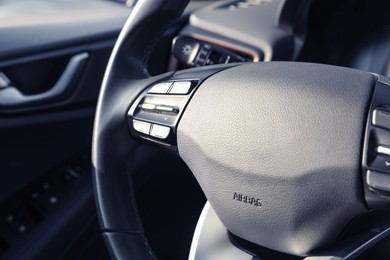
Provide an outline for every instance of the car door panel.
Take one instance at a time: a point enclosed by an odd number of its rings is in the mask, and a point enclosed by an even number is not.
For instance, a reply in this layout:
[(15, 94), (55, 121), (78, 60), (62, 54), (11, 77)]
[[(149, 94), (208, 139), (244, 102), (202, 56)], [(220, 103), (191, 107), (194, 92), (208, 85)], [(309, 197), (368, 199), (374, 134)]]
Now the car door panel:
[[(75, 248), (92, 246), (99, 242), (82, 239), (83, 244), (78, 244), (86, 231), (91, 237), (98, 234), (97, 223), (92, 194), (90, 168), (90, 150), (95, 109), (97, 98), (107, 62), (118, 35), (131, 10), (123, 3), (104, 1), (66, 1), (62, 0), (50, 1), (43, 0), (17, 1), (1, 0), (0, 5), (0, 74), (7, 83), (0, 88), (0, 257), (15, 258), (53, 257), (63, 255), (75, 256), (82, 251)], [(38, 217), (32, 229), (28, 226), (26, 234), (11, 235), (13, 231), (25, 219), (29, 219), (31, 214)], [(45, 209), (45, 200), (52, 198), (55, 194), (61, 194), (60, 207), (50, 210)], [(39, 203), (32, 200), (37, 189), (42, 199)], [(14, 213), (15, 221), (8, 225), (5, 218)], [(68, 184), (63, 178), (72, 178), (76, 175), (78, 180)], [(78, 163), (82, 161), (82, 172), (77, 173)], [(52, 186), (46, 191), (44, 187), (48, 182)], [(46, 249), (48, 245), (52, 245), (50, 250)]]

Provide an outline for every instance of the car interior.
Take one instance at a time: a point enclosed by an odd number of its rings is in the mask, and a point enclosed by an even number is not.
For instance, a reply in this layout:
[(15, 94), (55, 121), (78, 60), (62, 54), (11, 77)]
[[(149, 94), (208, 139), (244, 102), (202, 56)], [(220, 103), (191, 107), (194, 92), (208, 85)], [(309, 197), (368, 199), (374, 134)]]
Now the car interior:
[(0, 0), (0, 259), (358, 259), (389, 259), (390, 255), (390, 93), (390, 2), (385, 0), (81, 0)]

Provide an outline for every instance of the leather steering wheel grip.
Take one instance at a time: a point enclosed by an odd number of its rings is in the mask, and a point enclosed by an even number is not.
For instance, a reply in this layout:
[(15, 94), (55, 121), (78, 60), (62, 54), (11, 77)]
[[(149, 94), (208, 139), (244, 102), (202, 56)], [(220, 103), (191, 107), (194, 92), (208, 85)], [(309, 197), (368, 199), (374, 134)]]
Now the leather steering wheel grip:
[(104, 78), (99, 97), (95, 119), (93, 138), (92, 157), (94, 176), (93, 174), (96, 203), (100, 225), (103, 232), (105, 241), (111, 256), (116, 259), (128, 258), (143, 259), (154, 259), (155, 257), (145, 237), (136, 206), (131, 178), (132, 169), (128, 164), (131, 160), (132, 151), (137, 147), (138, 143), (130, 137), (125, 118), (129, 106), (146, 86), (159, 79), (164, 79), (173, 73), (169, 73), (150, 79), (146, 64), (149, 60), (151, 51), (166, 28), (179, 18), (187, 4), (189, 0), (139, 0), (135, 6), (121, 32), (110, 58)]

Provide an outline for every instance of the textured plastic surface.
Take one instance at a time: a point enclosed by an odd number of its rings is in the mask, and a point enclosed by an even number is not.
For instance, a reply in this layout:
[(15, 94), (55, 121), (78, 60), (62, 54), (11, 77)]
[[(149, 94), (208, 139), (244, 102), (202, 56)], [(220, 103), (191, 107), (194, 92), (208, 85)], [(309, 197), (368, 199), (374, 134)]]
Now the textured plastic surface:
[(316, 64), (284, 63), (263, 63), (238, 66), (213, 75), (200, 86), (188, 106), (178, 126), (178, 149), (181, 156), (193, 172), (220, 219), (233, 234), (265, 247), (292, 254), (306, 255), (312, 249), (334, 242), (342, 230), (352, 219), (366, 211), (362, 189), (362, 177), (360, 171), (362, 141), (369, 101), (375, 77), (369, 73), (349, 69)]

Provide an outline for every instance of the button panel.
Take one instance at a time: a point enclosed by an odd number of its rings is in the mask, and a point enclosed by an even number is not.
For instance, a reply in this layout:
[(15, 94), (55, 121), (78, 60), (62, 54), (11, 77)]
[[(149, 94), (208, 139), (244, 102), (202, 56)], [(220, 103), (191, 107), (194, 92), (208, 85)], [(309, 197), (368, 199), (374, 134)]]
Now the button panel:
[(140, 93), (137, 99), (131, 104), (130, 108), (127, 112), (127, 121), (130, 132), (132, 136), (143, 141), (149, 142), (177, 151), (177, 126), (187, 105), (195, 91), (203, 81), (212, 75), (235, 65), (231, 65), (217, 66), (211, 67), (206, 70), (188, 70), (177, 73), (173, 73), (171, 77), (157, 82), (151, 83), (144, 91)]
[[(3, 201), (0, 206), (0, 259), (5, 256), (10, 250), (16, 251), (24, 241), (29, 241), (46, 230), (51, 218), (58, 219), (59, 209), (64, 207), (66, 203), (73, 204), (80, 200), (79, 196), (81, 191), (90, 189), (91, 181), (91, 172), (92, 172), (90, 159), (91, 157), (89, 153), (77, 154), (75, 157), (65, 161), (44, 174)], [(70, 182), (63, 179), (64, 174), (67, 174), (68, 170), (71, 170), (74, 179)]]
[(366, 200), (370, 208), (382, 209), (390, 207), (390, 101), (388, 98), (390, 95), (390, 84), (383, 82), (380, 77), (376, 84), (372, 101), (370, 106), (369, 117), (367, 121), (366, 132), (364, 143), (363, 160), (362, 166), (363, 170), (364, 181), (363, 181)]
[(131, 133), (141, 138), (170, 146), (176, 146), (176, 126), (181, 115), (195, 88), (199, 84), (199, 79), (181, 79), (157, 83), (153, 85), (148, 89), (144, 91), (131, 107), (128, 112), (128, 121)]

